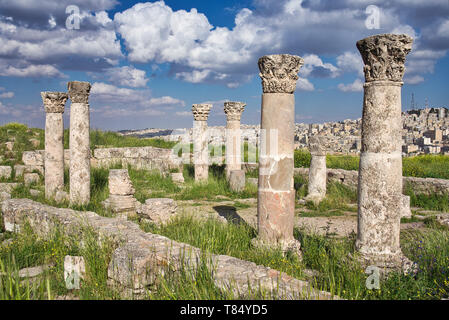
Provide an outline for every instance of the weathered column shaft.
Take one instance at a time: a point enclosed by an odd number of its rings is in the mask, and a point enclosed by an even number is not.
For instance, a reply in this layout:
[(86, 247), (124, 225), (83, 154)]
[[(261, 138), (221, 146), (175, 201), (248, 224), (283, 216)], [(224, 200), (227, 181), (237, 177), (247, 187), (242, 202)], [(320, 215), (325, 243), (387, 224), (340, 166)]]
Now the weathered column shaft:
[(63, 133), (64, 130), (63, 119), (64, 106), (69, 96), (65, 93), (59, 92), (42, 92), (41, 94), (46, 113), (45, 132), (45, 156), (44, 160), (45, 172), (45, 194), (46, 198), (51, 198), (55, 196), (56, 192), (64, 189), (64, 156)]
[(80, 82), (74, 81), (68, 83), (69, 96), (71, 100), (70, 123), (70, 203), (81, 205), (88, 204), (90, 200), (90, 120), (88, 98), (91, 86), (88, 82)]
[(362, 122), (362, 145), (359, 169), (358, 200), (358, 232), (356, 244), (359, 251), (368, 263), (382, 267), (391, 268), (400, 266), (402, 257), (400, 245), (400, 222), (402, 199), (402, 165), (401, 150), (402, 142), (401, 95), (402, 77), (404, 73), (405, 56), (410, 52), (413, 40), (405, 35), (377, 35), (358, 41), (357, 46), (364, 60), (366, 82), (364, 86), (364, 100)]
[(226, 133), (226, 176), (229, 178), (231, 171), (236, 170), (241, 170), (242, 156), (242, 151), (240, 121), (242, 113), (246, 104), (239, 102), (225, 102), (224, 107), (224, 111), (227, 116)]
[(279, 244), (285, 248), (295, 242), (293, 235), (295, 199), (295, 192), (293, 184), (294, 153), (295, 107), (294, 91), (296, 87), (297, 74), (303, 61), (300, 57), (288, 55), (272, 55), (259, 58), (259, 66), (263, 89), (261, 117), (261, 149), (259, 157), (258, 208), (258, 229), (260, 241), (272, 244)]
[(208, 143), (208, 132), (207, 119), (209, 114), (210, 108), (213, 106), (210, 104), (196, 104), (192, 106), (192, 110), (194, 117), (193, 131), (194, 163), (195, 181), (203, 181), (208, 179), (209, 160)]
[(327, 174), (326, 161), (326, 147), (325, 142), (323, 136), (312, 136), (309, 140), (309, 148), (311, 155), (311, 159), (309, 171), (308, 190), (308, 194), (306, 200), (313, 201), (317, 203), (321, 201), (326, 195)]

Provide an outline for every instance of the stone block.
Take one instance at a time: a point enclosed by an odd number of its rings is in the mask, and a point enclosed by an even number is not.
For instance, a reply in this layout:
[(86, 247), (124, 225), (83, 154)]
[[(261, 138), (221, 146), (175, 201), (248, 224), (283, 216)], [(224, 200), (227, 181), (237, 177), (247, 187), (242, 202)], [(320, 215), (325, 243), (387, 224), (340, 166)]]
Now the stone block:
[(68, 202), (69, 200), (69, 194), (67, 192), (59, 190), (59, 191), (56, 192), (55, 197), (55, 201), (58, 203), (64, 202)]
[(134, 189), (130, 178), (127, 169), (111, 169), (109, 172), (109, 191), (110, 195), (132, 195), (135, 193), (135, 189)]
[(44, 166), (44, 155), (45, 151), (44, 150), (41, 150), (37, 151), (24, 151), (22, 156), (22, 160), (25, 165), (36, 166)]
[(177, 207), (177, 203), (173, 199), (167, 198), (154, 198), (152, 199), (147, 199), (145, 203), (141, 207), (140, 211), (138, 213), (142, 218), (151, 220), (153, 222), (160, 224), (168, 222), (171, 217), (176, 214)]
[(15, 142), (6, 142), (5, 145), (7, 150), (9, 151), (13, 151), (14, 143)]
[(0, 179), (2, 178), (6, 179), (10, 179), (11, 178), (12, 170), (11, 166), (0, 166)]
[(178, 172), (176, 173), (171, 173), (171, 177), (173, 182), (178, 183), (183, 183), (185, 182), (184, 177), (182, 172)]
[(410, 206), (410, 196), (403, 195), (402, 198), (401, 217), (402, 218), (411, 218), (412, 216), (412, 214)]
[(79, 289), (79, 280), (83, 279), (86, 271), (84, 258), (81, 256), (70, 256), (66, 255), (64, 259), (64, 278), (66, 285), (68, 289)]
[(26, 186), (28, 186), (34, 183), (39, 183), (40, 177), (39, 179), (39, 174), (35, 173), (25, 173), (24, 176), (24, 182)]
[(231, 172), (230, 170), (229, 181), (229, 185), (231, 190), (236, 192), (240, 192), (244, 190), (246, 181), (245, 178), (245, 171), (243, 170), (232, 170)]

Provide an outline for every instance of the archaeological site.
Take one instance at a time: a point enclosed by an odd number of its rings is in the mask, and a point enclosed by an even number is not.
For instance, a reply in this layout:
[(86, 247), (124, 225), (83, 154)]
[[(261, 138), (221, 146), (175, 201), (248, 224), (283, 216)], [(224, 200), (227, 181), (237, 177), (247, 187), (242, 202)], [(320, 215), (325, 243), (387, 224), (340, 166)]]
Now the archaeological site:
[[(199, 9), (174, 10), (163, 1), (127, 4), (128, 9), (86, 9), (78, 19), (80, 35), (71, 35), (76, 26), (76, 5), (73, 20), (54, 12), (45, 30), (66, 33), (63, 39), (53, 39), (38, 49), (16, 45), (11, 39), (33, 37), (25, 22), (16, 22), (31, 11), (10, 6), (10, 20), (0, 12), (0, 40), (5, 51), (0, 54), (0, 261), (0, 300), (238, 300), (242, 301), (341, 300), (449, 300), (449, 113), (447, 107), (418, 106), (425, 85), (435, 104), (448, 103), (446, 46), (432, 49), (439, 36), (448, 40), (448, 21), (430, 36), (424, 24), (417, 34), (405, 11), (401, 26), (373, 28), (377, 9), (381, 18), (391, 5), (346, 9), (331, 8), (321, 2), (292, 0), (277, 3), (254, 1), (249, 9), (238, 9), (234, 27), (213, 27)], [(311, 21), (310, 15), (339, 13), (349, 26), (352, 22), (351, 10), (365, 16), (357, 25), (364, 30), (324, 37), (333, 27)], [(178, 315), (259, 314), (266, 309), (198, 308), (188, 305), (174, 310)], [(440, 59), (434, 71), (421, 77), (417, 70), (431, 59)], [(293, 17), (310, 22), (307, 38)], [(2, 57), (16, 53), (22, 64), (13, 65)], [(358, 77), (353, 84), (343, 84), (345, 71)], [(98, 32), (104, 32), (94, 43), (87, 39)], [(118, 51), (113, 56), (108, 53), (116, 43)], [(46, 62), (39, 60), (44, 53), (52, 57)], [(275, 32), (270, 17), (279, 21)]]

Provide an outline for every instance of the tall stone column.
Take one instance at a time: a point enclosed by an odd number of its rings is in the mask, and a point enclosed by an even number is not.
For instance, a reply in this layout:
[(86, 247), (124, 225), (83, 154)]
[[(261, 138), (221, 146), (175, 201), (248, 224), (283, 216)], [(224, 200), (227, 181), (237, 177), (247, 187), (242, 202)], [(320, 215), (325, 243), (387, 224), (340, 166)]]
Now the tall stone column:
[(195, 181), (203, 181), (208, 179), (209, 160), (208, 145), (208, 140), (207, 121), (212, 104), (194, 104), (192, 107), (192, 112), (194, 117), (193, 132), (194, 161)]
[(293, 238), (295, 198), (293, 179), (294, 160), (295, 104), (294, 94), (299, 70), (304, 63), (301, 57), (285, 54), (270, 55), (260, 58), (258, 62), (263, 89), (261, 115), (261, 147), (259, 158), (258, 203), (258, 239), (254, 242), (279, 246), (284, 250), (295, 250), (300, 256), (300, 243)]
[(224, 102), (224, 111), (227, 117), (226, 132), (226, 175), (228, 179), (231, 171), (236, 170), (241, 170), (241, 132), (240, 125), (241, 115), (244, 110), (246, 104), (241, 102)]
[(44, 160), (45, 174), (45, 194), (46, 198), (53, 198), (57, 191), (63, 190), (64, 186), (64, 150), (63, 133), (64, 129), (63, 120), (63, 116), (65, 104), (68, 98), (68, 94), (61, 92), (41, 92), (41, 96), (43, 101), (44, 107), (46, 113), (45, 132), (45, 156)]
[(314, 135), (309, 138), (309, 150), (311, 154), (311, 161), (309, 171), (308, 190), (308, 194), (305, 199), (307, 201), (313, 201), (316, 205), (323, 200), (326, 195), (327, 170), (326, 167), (326, 144), (325, 137), (318, 135)]
[(357, 42), (357, 46), (362, 56), (365, 65), (364, 70), (366, 82), (364, 86), (364, 100), (362, 120), (362, 144), (359, 169), (358, 192), (358, 232), (356, 246), (362, 257), (365, 264), (377, 266), (385, 272), (403, 267), (409, 267), (409, 262), (401, 252), (400, 243), (400, 224), (402, 200), (402, 168), (401, 147), (402, 143), (401, 96), (402, 78), (405, 71), (404, 66), (407, 54), (411, 51), (413, 39), (406, 35), (383, 34), (369, 37)]
[(71, 102), (70, 115), (70, 138), (69, 142), (70, 146), (70, 204), (84, 205), (89, 203), (90, 199), (90, 120), (88, 99), (91, 87), (90, 83), (84, 82), (73, 81), (68, 83), (68, 91)]

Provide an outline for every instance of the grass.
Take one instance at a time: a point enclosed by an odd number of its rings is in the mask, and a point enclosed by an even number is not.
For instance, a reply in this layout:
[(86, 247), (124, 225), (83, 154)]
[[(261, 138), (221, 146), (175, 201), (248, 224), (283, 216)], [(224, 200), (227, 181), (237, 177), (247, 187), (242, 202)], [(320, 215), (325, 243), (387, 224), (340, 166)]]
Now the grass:
[[(449, 156), (441, 155), (419, 155), (419, 156), (403, 158), (403, 176), (430, 178), (449, 179)], [(359, 156), (343, 155), (326, 155), (326, 164), (328, 168), (350, 170), (358, 170), (359, 166)], [(294, 151), (295, 167), (309, 167), (311, 156), (307, 149), (301, 149)]]
[(410, 196), (410, 205), (413, 207), (419, 207), (428, 210), (436, 211), (449, 212), (449, 199), (447, 195), (442, 195), (433, 193), (431, 194), (416, 194), (413, 190), (409, 183), (405, 186), (405, 190), (404, 194)]

